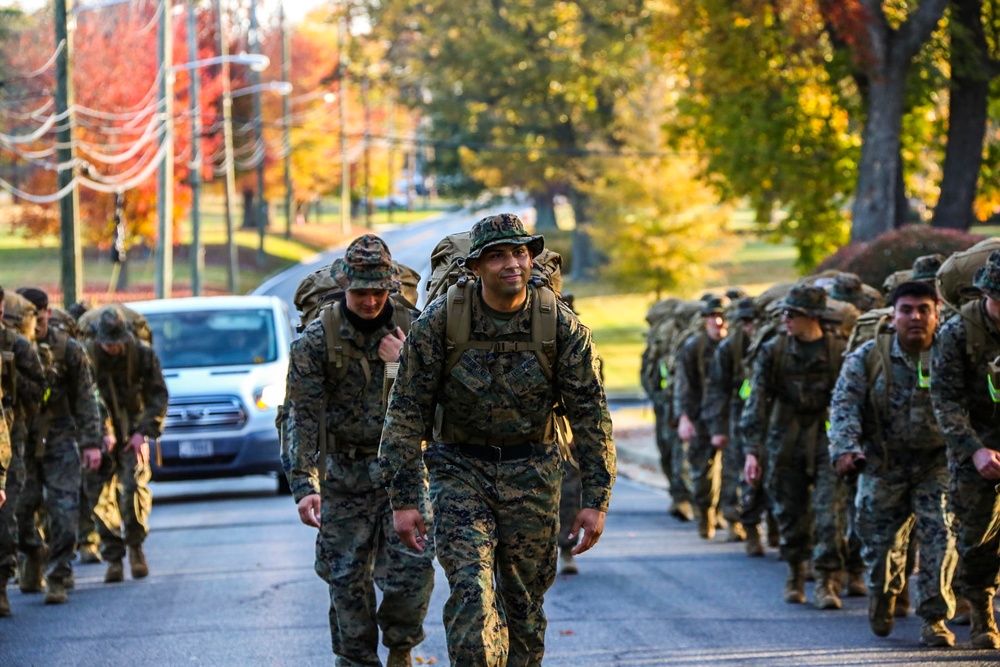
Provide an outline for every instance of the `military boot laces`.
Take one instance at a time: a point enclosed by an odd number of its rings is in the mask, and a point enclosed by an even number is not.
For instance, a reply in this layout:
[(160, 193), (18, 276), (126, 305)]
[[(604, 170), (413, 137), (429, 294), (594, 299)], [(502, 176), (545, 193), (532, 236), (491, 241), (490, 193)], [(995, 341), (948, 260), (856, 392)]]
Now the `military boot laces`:
[(983, 596), (977, 600), (970, 599), (971, 644), (973, 648), (982, 649), (995, 649), (1000, 648), (1000, 636), (994, 615), (992, 596)]
[(8, 581), (5, 579), (0, 579), (0, 617), (4, 617), (11, 616), (11, 609), (6, 590)]
[(836, 589), (836, 585), (833, 581), (834, 577), (827, 573), (821, 573), (817, 578), (814, 594), (814, 603), (817, 608), (823, 610), (835, 610), (841, 608), (841, 601), (837, 595)]
[(107, 583), (115, 583), (123, 581), (124, 577), (124, 568), (121, 560), (109, 561), (104, 580)]
[(149, 573), (148, 567), (143, 550), (142, 545), (129, 546), (128, 553), (130, 569), (132, 578), (139, 579), (146, 577)]
[(888, 594), (881, 594), (873, 593), (869, 599), (869, 604), (868, 615), (870, 628), (875, 635), (881, 637), (886, 637), (891, 634), (894, 624), (894, 610), (896, 602), (895, 596)]
[(760, 525), (751, 525), (746, 528), (747, 540), (746, 538), (745, 550), (748, 557), (762, 557), (766, 554), (761, 539)]
[(702, 539), (711, 540), (714, 538), (716, 530), (716, 518), (714, 509), (709, 508), (701, 511), (698, 518), (698, 527), (699, 535)]
[(932, 621), (928, 620), (924, 622), (921, 628), (920, 636), (921, 642), (924, 646), (932, 648), (947, 648), (954, 647), (955, 643), (955, 636), (946, 626), (944, 619), (939, 619)]
[(21, 572), (19, 578), (19, 588), (22, 593), (37, 593), (42, 591), (44, 587), (44, 581), (42, 572), (45, 555), (42, 549), (38, 549), (34, 551), (26, 554), (21, 568)]
[(570, 548), (560, 548), (559, 565), (559, 570), (562, 575), (575, 575), (579, 573), (579, 569)]
[(728, 528), (727, 542), (736, 543), (745, 541), (747, 538), (747, 533), (742, 523), (737, 521), (730, 521)]
[(65, 604), (68, 600), (67, 592), (63, 579), (52, 579), (48, 580), (48, 588), (44, 600), (44, 604)]
[(386, 667), (412, 667), (411, 653), (409, 649), (390, 649)]
[(801, 604), (805, 602), (805, 594), (804, 590), (805, 582), (805, 567), (804, 563), (789, 563), (788, 568), (788, 574), (785, 585), (784, 594), (784, 599), (786, 603), (793, 604)]

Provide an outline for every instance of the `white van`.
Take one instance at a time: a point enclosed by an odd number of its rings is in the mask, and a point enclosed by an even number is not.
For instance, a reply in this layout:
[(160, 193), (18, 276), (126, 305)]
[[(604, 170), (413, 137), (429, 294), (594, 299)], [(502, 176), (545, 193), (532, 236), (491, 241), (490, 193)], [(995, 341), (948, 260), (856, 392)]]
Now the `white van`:
[(153, 479), (159, 481), (200, 479), (276, 473), (279, 492), (288, 493), (287, 481), (281, 472), (279, 439), (275, 424), (277, 409), (284, 400), (289, 351), (293, 336), (287, 308), (279, 298), (271, 296), (229, 296), (221, 297), (197, 297), (135, 302), (126, 304), (147, 317), (169, 392), (169, 404), (161, 440), (151, 454)]

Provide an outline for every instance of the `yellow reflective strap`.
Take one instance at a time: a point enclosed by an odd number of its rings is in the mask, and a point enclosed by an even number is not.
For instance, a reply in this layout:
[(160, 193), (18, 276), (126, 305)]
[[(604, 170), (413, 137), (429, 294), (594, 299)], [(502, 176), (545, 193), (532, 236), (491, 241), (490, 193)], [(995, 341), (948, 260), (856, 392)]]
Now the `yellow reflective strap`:
[(918, 362), (918, 387), (926, 389), (930, 387), (931, 380), (931, 376), (929, 370), (927, 374), (924, 374), (922, 363), (919, 359)]
[(42, 402), (45, 403), (49, 400), (51, 393), (51, 389), (47, 388), (43, 396), (43, 398)]
[(988, 387), (991, 399), (995, 403), (1000, 403), (1000, 391), (998, 391), (994, 384), (992, 375), (988, 373), (987, 377), (988, 383)]
[(750, 379), (745, 379), (742, 384), (739, 390), (739, 396), (741, 400), (746, 401), (750, 397), (752, 385)]

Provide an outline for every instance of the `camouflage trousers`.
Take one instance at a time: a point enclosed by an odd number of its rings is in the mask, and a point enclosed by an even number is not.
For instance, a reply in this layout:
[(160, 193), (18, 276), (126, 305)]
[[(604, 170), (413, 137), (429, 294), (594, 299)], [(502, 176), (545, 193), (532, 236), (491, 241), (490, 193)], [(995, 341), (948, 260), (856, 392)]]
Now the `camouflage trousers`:
[(104, 480), (100, 471), (92, 472), (84, 470), (81, 478), (77, 541), (78, 545), (92, 544), (96, 546), (100, 546), (100, 538), (98, 533), (95, 512), (104, 484)]
[[(321, 527), (316, 542), (316, 571), (328, 584), (330, 599), (329, 619), (333, 649), (338, 667), (367, 667), (380, 665), (377, 651), (380, 628), (384, 645), (390, 648), (410, 649), (424, 640), (423, 624), (433, 586), (434, 543), (429, 540), (423, 553), (413, 552), (403, 545), (393, 527), (392, 512), (386, 491), (381, 487), (381, 473), (375, 456), (353, 458), (332, 453), (327, 459), (327, 481), (321, 486)], [(429, 503), (425, 493), (420, 509), (426, 521), (430, 521)], [(381, 604), (376, 604), (376, 585), (382, 592)]]
[(72, 563), (75, 548), (79, 513), (79, 495), (81, 483), (81, 456), (75, 438), (71, 435), (48, 437), (43, 458), (39, 459), (33, 455), (25, 458), (25, 477), (24, 486), (17, 508), (18, 539), (21, 550), (28, 554), (43, 545), (36, 518), (41, 511), (45, 515), (44, 530), (48, 551), (45, 573), (47, 578), (61, 580), (72, 574)]
[(859, 478), (856, 500), (858, 533), (862, 543), (862, 555), (867, 568), (869, 590), (875, 593), (899, 594), (905, 584), (909, 541), (915, 539), (920, 541), (920, 568), (917, 578), (917, 616), (931, 621), (949, 618), (954, 612), (955, 601), (951, 588), (953, 574), (957, 563), (953, 517), (948, 500), (949, 476), (944, 451), (906, 460), (890, 459), (886, 468), (877, 460)]
[(705, 424), (699, 421), (695, 423), (697, 431), (695, 436), (688, 444), (688, 453), (695, 506), (702, 512), (719, 507), (721, 492), (722, 452), (711, 445), (711, 437)]
[(560, 522), (558, 544), (561, 549), (575, 547), (579, 541), (579, 535), (572, 539), (569, 536), (582, 505), (582, 480), (579, 468), (572, 461), (564, 460), (563, 465), (564, 473), (561, 487), (559, 511), (560, 515)]
[(688, 444), (680, 439), (675, 428), (671, 427), (665, 418), (656, 420), (656, 443), (660, 454), (661, 468), (669, 484), (669, 491), (673, 503), (692, 502), (692, 487), (690, 466), (688, 460)]
[(723, 515), (729, 522), (741, 522), (745, 492), (742, 477), (743, 466), (745, 457), (739, 441), (738, 427), (741, 417), (743, 401), (737, 399), (730, 402), (730, 425), (729, 442), (726, 448), (722, 450), (721, 471), (721, 492), (719, 504)]
[(142, 545), (148, 533), (148, 521), (152, 505), (152, 495), (148, 487), (151, 476), (151, 466), (139, 463), (135, 451), (124, 449), (125, 442), (119, 442), (111, 454), (112, 464), (112, 477), (103, 484), (95, 511), (101, 543), (101, 555), (106, 562), (121, 561), (126, 553), (126, 546)]
[(815, 570), (828, 573), (844, 570), (848, 554), (847, 535), (847, 515), (848, 493), (847, 485), (835, 472), (830, 463), (827, 444), (824, 435), (817, 444), (812, 470), (806, 451), (768, 452), (769, 464), (766, 479), (767, 491), (772, 501), (773, 511), (780, 530), (780, 558), (791, 563), (805, 562), (812, 558)]
[(17, 536), (16, 509), (23, 486), (25, 472), (23, 459), (19, 448), (15, 447), (7, 473), (5, 490), (6, 500), (0, 508), (0, 580), (12, 579), (17, 571)]
[(955, 517), (958, 550), (961, 562), (956, 589), (958, 593), (974, 601), (993, 596), (1000, 581), (1000, 497), (996, 489), (996, 480), (983, 479), (970, 458), (958, 463), (949, 455), (948, 467), (951, 478), (951, 493)]
[(450, 660), (452, 667), (536, 667), (542, 665), (546, 619), (543, 607), (544, 595), (555, 581), (562, 463), (558, 449), (553, 445), (525, 459), (493, 463), (465, 456), (456, 448), (441, 443), (431, 443), (424, 456), (430, 478), (430, 492), (434, 515), (434, 534), (439, 561), (447, 576), (451, 592), (443, 612)]

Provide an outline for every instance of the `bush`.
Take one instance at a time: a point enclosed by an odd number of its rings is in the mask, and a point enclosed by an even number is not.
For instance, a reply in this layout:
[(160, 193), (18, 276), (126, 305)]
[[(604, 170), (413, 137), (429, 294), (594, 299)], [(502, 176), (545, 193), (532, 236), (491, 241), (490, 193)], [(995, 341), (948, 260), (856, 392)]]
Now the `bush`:
[(869, 242), (848, 245), (840, 249), (817, 266), (816, 271), (833, 269), (855, 273), (867, 284), (880, 287), (887, 276), (899, 270), (910, 269), (914, 261), (921, 256), (938, 253), (946, 257), (954, 252), (966, 249), (986, 237), (957, 230), (933, 228), (926, 225), (908, 225), (883, 234)]

